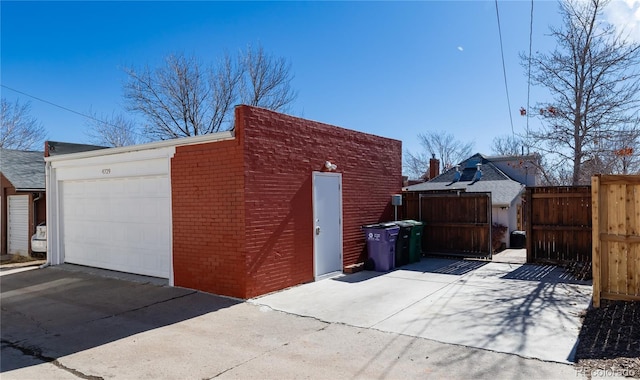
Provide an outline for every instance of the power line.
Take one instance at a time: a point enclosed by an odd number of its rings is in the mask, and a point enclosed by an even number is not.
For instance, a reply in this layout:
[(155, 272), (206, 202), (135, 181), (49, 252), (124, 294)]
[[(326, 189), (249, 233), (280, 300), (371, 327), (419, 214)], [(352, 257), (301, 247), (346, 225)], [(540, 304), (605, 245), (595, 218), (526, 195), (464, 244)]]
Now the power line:
[(495, 4), (497, 20), (499, 35), (501, 54), (504, 80), (507, 100), (509, 116), (511, 125), (512, 135), (515, 135), (513, 124), (513, 120), (511, 111), (510, 98), (508, 88), (505, 62), (504, 55), (503, 43), (501, 29), (500, 19), (498, 7), (498, 2), (499, 1), (495, 0)]
[(532, 48), (533, 24), (534, 6), (534, 2), (535, 1), (531, 0), (530, 19), (529, 47), (528, 66), (527, 96), (526, 121), (526, 134), (528, 139), (529, 133), (529, 126), (530, 98), (531, 76), (531, 68)]
[(10, 87), (0, 83), (0, 86), (7, 89), (26, 96), (39, 101), (56, 107), (64, 110), (95, 121), (117, 128), (117, 126), (105, 121), (98, 119), (94, 117), (68, 108), (38, 97)]

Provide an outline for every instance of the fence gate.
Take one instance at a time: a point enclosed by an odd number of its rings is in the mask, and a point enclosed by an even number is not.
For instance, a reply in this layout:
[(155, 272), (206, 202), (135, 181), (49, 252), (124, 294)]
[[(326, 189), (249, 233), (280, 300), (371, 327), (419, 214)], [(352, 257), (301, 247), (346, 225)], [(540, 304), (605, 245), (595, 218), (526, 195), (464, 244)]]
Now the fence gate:
[(526, 225), (527, 263), (545, 263), (558, 264), (579, 262), (580, 263), (591, 263), (592, 238), (591, 233), (591, 191), (590, 186), (565, 186), (561, 187), (526, 187), (525, 216)]
[(622, 300), (633, 300), (640, 301), (640, 176), (604, 175), (592, 177), (593, 222), (593, 305), (598, 308), (601, 299)]
[(480, 193), (450, 192), (444, 193), (422, 192), (405, 192), (403, 198), (403, 214), (405, 218), (422, 221), (424, 225), (423, 239), (422, 243), (423, 253), (439, 255), (454, 255), (458, 256), (490, 259), (492, 251), (491, 246), (491, 229), (492, 221), (490, 193)]

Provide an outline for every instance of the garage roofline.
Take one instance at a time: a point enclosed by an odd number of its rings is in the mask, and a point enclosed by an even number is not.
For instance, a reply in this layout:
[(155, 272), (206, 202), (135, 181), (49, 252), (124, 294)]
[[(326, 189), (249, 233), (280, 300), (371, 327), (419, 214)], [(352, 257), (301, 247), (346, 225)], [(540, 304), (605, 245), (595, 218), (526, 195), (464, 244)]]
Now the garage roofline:
[(96, 150), (45, 157), (45, 162), (61, 161), (102, 156), (139, 151), (178, 146), (183, 146), (234, 139), (235, 135), (234, 131), (224, 131), (204, 135), (180, 138), (127, 146)]

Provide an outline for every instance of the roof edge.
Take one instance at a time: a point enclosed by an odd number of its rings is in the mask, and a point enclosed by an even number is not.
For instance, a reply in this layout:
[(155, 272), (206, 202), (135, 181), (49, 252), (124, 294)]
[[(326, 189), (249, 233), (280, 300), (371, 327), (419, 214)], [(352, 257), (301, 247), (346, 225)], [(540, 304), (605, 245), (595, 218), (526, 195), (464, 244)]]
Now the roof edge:
[(55, 156), (45, 157), (45, 162), (58, 161), (86, 158), (124, 153), (168, 147), (177, 146), (193, 145), (203, 143), (234, 139), (235, 135), (235, 131), (224, 131), (204, 135), (187, 137), (141, 144), (119, 147), (94, 150), (82, 152), (57, 155)]

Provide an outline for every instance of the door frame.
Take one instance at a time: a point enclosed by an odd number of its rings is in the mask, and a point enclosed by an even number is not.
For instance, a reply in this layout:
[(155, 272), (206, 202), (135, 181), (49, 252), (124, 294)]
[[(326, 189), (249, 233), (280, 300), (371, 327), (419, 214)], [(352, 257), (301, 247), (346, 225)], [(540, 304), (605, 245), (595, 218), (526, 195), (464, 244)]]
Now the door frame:
[(316, 201), (316, 177), (334, 177), (339, 179), (339, 193), (338, 197), (339, 213), (339, 235), (340, 257), (341, 267), (344, 263), (343, 228), (343, 204), (342, 173), (331, 173), (314, 171), (312, 174), (312, 203), (313, 217), (312, 224), (313, 252), (313, 273), (315, 281), (334, 276), (342, 273), (342, 269), (334, 272), (331, 272), (318, 276), (317, 271), (318, 252), (317, 245), (317, 240), (315, 230), (316, 227), (315, 222), (317, 218)]

